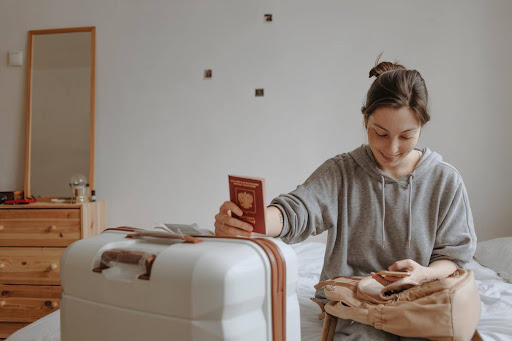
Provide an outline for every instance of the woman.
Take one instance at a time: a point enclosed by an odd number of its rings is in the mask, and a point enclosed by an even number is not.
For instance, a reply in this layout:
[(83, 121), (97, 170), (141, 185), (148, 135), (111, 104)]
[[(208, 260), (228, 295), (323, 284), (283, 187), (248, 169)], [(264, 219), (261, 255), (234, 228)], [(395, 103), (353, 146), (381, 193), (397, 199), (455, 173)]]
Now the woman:
[[(423, 126), (429, 121), (427, 88), (419, 72), (388, 62), (381, 62), (370, 70), (370, 77), (376, 77), (367, 94), (366, 106), (361, 107), (369, 142), (351, 152), (338, 155), (326, 161), (305, 182), (292, 192), (275, 198), (267, 209), (267, 227), (269, 236), (278, 236), (288, 243), (301, 242), (309, 236), (328, 231), (325, 256), (320, 280), (341, 276), (371, 276), (384, 285), (399, 278), (374, 274), (384, 268), (393, 271), (406, 270), (411, 272), (411, 279), (419, 283), (445, 277), (469, 262), (475, 251), (476, 239), (467, 193), (462, 178), (455, 168), (442, 160), (441, 155), (426, 148), (422, 150), (416, 148)], [(251, 236), (252, 226), (231, 216), (231, 211), (239, 216), (242, 212), (233, 202), (224, 202), (215, 218), (216, 234)], [(345, 335), (344, 340), (396, 340), (397, 336), (357, 323), (339, 321), (337, 339)], [(324, 298), (323, 292), (317, 292), (317, 297)]]

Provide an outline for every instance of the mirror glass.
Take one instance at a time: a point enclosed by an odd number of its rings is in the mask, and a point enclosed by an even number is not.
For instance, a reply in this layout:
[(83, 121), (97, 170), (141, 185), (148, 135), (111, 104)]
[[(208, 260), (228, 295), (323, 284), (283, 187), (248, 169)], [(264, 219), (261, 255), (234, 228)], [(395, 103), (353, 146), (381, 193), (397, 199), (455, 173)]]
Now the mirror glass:
[(92, 188), (93, 133), (91, 126), (94, 121), (94, 101), (93, 97), (94, 87), (94, 46), (93, 31), (81, 31), (75, 32), (70, 29), (31, 31), (31, 68), (29, 72), (30, 82), (27, 117), (28, 122), (27, 133), (29, 144), (27, 163), (26, 191), (28, 196), (39, 198), (71, 197), (71, 190), (69, 184), (71, 178), (78, 173), (84, 175)]

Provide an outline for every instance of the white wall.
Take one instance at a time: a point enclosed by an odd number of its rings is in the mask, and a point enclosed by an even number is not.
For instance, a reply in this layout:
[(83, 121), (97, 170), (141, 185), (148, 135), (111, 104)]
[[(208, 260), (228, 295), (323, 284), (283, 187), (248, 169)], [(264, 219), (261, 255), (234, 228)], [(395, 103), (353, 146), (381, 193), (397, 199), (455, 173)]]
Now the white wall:
[[(506, 131), (512, 126), (510, 110), (512, 48), (508, 37), (512, 29), (512, 2), (505, 0), (409, 1), (317, 1), (295, 0), (265, 1), (231, 0), (222, 1), (190, 0), (173, 1), (55, 0), (37, 0), (0, 1), (0, 56), (6, 56), (8, 51), (26, 50), (27, 31), (33, 29), (85, 26), (97, 26), (96, 188), (99, 199), (108, 201), (109, 225), (153, 226), (157, 222), (197, 223), (203, 227), (211, 227), (218, 207), (228, 196), (227, 173), (267, 177), (269, 198), (295, 188), (324, 160), (336, 154), (351, 150), (365, 141), (360, 108), (370, 82), (367, 76), (378, 53), (384, 50), (384, 59), (399, 59), (404, 65), (422, 71), (431, 95), (432, 120), (425, 129), (420, 144), (442, 153), (463, 175), (470, 197), (478, 236), (481, 240), (512, 234), (512, 185), (507, 175), (512, 172), (511, 143)], [(6, 58), (0, 58), (0, 190), (23, 188), (25, 68), (7, 67)], [(205, 68), (213, 69), (213, 80), (202, 80)], [(265, 88), (264, 98), (254, 98), (254, 88)], [(265, 12), (274, 14), (274, 23), (263, 22)]]

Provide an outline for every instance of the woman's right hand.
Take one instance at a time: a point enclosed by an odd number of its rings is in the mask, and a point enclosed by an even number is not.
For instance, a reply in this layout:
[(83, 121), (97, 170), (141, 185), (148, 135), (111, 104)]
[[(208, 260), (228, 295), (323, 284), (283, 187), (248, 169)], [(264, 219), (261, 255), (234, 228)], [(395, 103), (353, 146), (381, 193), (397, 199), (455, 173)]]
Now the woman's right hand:
[(232, 216), (232, 212), (238, 216), (242, 216), (243, 212), (235, 203), (230, 201), (225, 201), (219, 209), (219, 213), (215, 217), (215, 234), (221, 236), (240, 236), (251, 237), (252, 235), (253, 226), (250, 224)]

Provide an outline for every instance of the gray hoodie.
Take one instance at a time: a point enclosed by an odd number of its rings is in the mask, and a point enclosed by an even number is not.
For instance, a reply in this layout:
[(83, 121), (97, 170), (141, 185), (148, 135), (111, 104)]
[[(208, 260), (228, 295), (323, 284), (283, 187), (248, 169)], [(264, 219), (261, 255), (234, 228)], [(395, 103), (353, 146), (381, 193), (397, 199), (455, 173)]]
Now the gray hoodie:
[(284, 214), (284, 227), (280, 237), (289, 244), (301, 242), (309, 236), (328, 231), (324, 263), (320, 281), (337, 276), (366, 276), (372, 271), (386, 269), (397, 260), (411, 259), (425, 267), (434, 261), (444, 259), (452, 261), (459, 267), (463, 267), (473, 256), (476, 245), (476, 237), (467, 193), (461, 176), (455, 168), (442, 160), (441, 155), (424, 148), (423, 155), (412, 173), (397, 180), (379, 170), (369, 146), (363, 145), (353, 151), (335, 156), (324, 163), (307, 179), (305, 183), (289, 194), (283, 194), (273, 200), (271, 204), (281, 209)]

